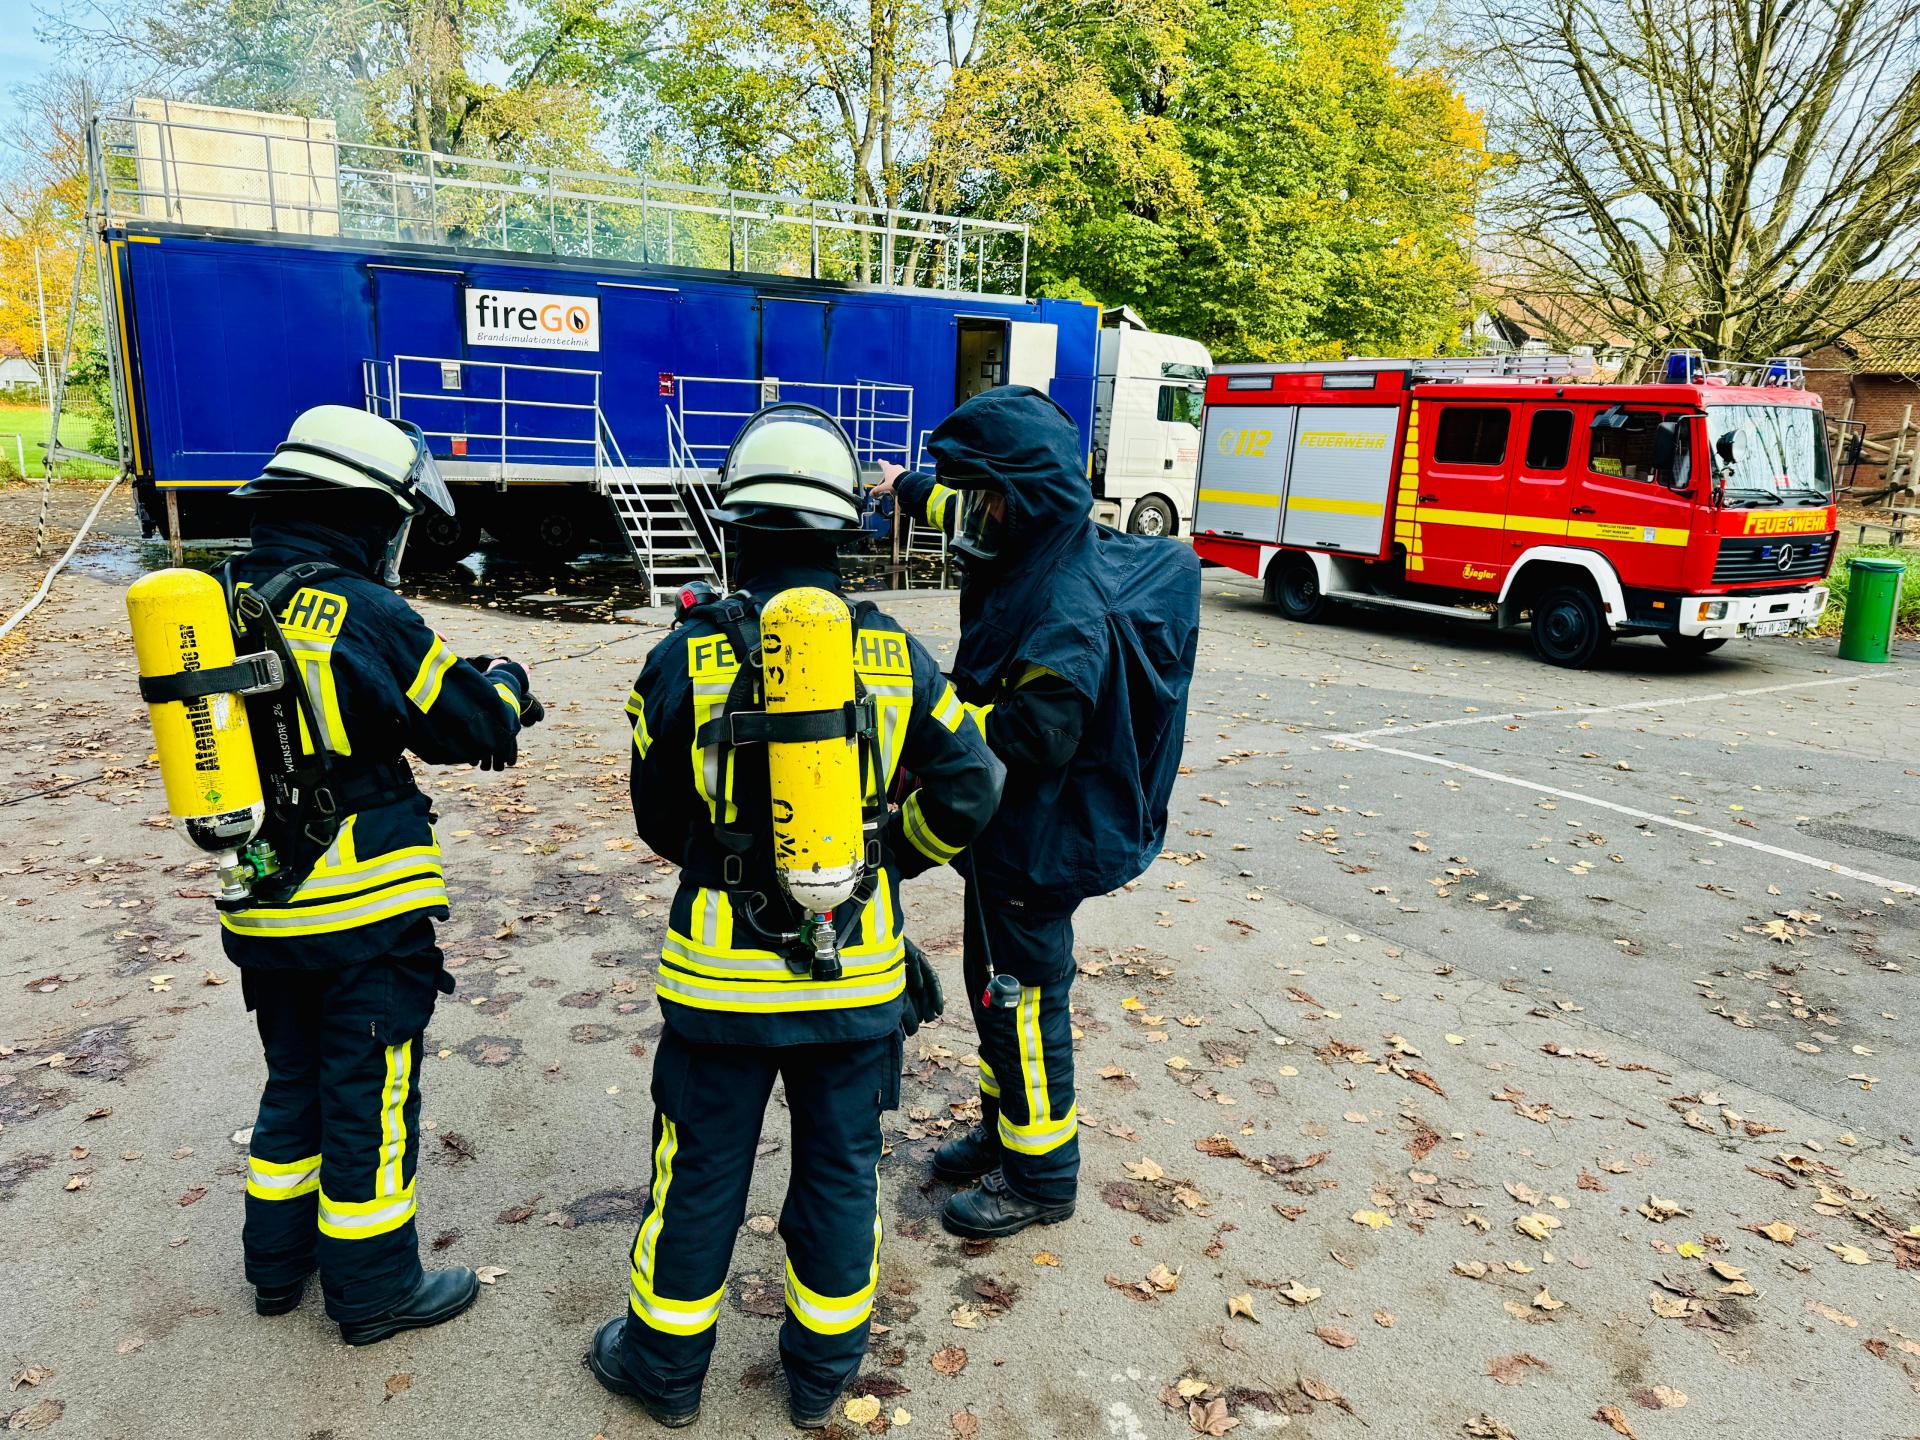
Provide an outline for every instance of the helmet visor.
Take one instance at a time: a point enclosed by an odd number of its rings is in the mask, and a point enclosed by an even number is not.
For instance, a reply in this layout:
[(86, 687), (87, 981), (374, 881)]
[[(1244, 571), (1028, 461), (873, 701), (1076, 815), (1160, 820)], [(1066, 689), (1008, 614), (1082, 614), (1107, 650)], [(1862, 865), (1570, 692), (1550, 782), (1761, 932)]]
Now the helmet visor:
[(454, 502), (449, 488), (439, 470), (424, 433), (419, 426), (409, 421), (394, 421), (396, 425), (408, 434), (415, 447), (415, 457), (411, 468), (401, 485), (403, 496), (412, 499), (411, 509), (417, 514), (420, 498), (429, 501), (447, 515), (454, 514)]
[(961, 491), (962, 511), (953, 547), (977, 561), (991, 561), (999, 557), (1003, 544), (1005, 531), (1005, 500), (998, 491), (978, 489)]

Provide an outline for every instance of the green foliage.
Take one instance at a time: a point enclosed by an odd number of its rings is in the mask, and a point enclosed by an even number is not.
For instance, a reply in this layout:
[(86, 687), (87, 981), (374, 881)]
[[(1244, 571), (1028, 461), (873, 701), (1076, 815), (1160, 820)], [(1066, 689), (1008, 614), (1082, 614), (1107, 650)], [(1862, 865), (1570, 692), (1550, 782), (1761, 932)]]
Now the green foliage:
[(1043, 282), (1071, 282), (1110, 303), (1130, 302), (1158, 327), (1200, 338), (1226, 358), (1291, 358), (1374, 352), (1432, 353), (1457, 337), (1473, 281), (1471, 215), (1486, 162), (1479, 123), (1443, 76), (1394, 64), (1398, 0), (1095, 0), (1043, 0), (1035, 10), (1001, 32), (967, 91), (972, 107), (954, 121), (985, 160), (976, 198), (999, 213), (1034, 224), (1036, 271)]
[(1831, 599), (1818, 627), (1818, 634), (1838, 635), (1843, 627), (1850, 589), (1849, 560), (1856, 557), (1873, 557), (1900, 560), (1905, 566), (1895, 612), (1895, 633), (1905, 636), (1920, 635), (1920, 553), (1905, 548), (1882, 545), (1842, 545), (1827, 583), (1831, 592)]

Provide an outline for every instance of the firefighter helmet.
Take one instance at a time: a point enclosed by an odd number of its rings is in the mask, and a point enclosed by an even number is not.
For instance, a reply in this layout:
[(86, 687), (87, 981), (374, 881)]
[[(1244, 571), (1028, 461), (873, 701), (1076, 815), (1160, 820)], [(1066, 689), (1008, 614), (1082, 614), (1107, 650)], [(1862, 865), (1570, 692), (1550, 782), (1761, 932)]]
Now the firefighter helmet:
[(859, 465), (853, 446), (838, 423), (818, 408), (797, 402), (782, 402), (764, 407), (746, 422), (731, 446), (721, 468), (721, 504), (712, 516), (718, 523), (742, 529), (781, 531), (805, 530), (858, 533), (861, 516)]
[(318, 405), (299, 414), (262, 473), (233, 493), (244, 499), (342, 489), (369, 490), (388, 494), (408, 517), (419, 514), (425, 501), (452, 515), (455, 505), (419, 427), (407, 421), (392, 421), (359, 409), (340, 405)]

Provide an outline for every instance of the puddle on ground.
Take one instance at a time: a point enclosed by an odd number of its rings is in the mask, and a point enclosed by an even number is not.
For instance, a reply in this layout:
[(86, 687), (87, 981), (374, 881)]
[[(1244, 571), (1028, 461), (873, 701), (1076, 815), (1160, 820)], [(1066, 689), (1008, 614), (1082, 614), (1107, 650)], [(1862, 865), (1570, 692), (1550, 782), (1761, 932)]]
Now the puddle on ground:
[[(632, 557), (623, 551), (596, 551), (558, 566), (531, 564), (488, 543), (465, 558), (424, 575), (407, 576), (398, 590), (405, 597), (500, 610), (516, 615), (547, 620), (607, 623), (648, 604), (648, 590)], [(73, 558), (71, 570), (123, 585), (170, 563), (164, 540), (109, 536)], [(894, 566), (889, 555), (850, 551), (843, 562), (848, 592), (937, 587), (941, 578), (937, 560), (917, 560), (904, 569)], [(238, 542), (197, 542), (185, 546), (184, 562), (193, 568), (212, 569), (242, 548)]]

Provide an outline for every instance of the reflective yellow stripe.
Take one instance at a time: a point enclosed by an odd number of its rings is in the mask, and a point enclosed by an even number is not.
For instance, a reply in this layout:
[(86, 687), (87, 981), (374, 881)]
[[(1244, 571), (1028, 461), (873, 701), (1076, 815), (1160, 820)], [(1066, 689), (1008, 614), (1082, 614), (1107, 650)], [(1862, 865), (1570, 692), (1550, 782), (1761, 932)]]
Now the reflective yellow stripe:
[(1646, 526), (1624, 522), (1572, 521), (1533, 515), (1470, 511), (1418, 506), (1408, 508), (1401, 519), (1418, 521), (1421, 525), (1443, 525), (1461, 528), (1505, 530), (1521, 533), (1553, 535), (1627, 543), (1652, 544), (1658, 546), (1686, 546), (1690, 540), (1690, 532), (1684, 528)]
[(399, 1193), (361, 1202), (338, 1201), (327, 1195), (323, 1187), (320, 1192), (318, 1223), (321, 1233), (335, 1239), (354, 1240), (371, 1238), (397, 1229), (413, 1218), (416, 1208), (413, 1183), (409, 1182)]
[(998, 1118), (997, 1129), (1001, 1143), (1007, 1148), (1029, 1155), (1046, 1154), (1077, 1136), (1077, 1104), (1070, 1107), (1065, 1116), (1039, 1124), (1015, 1125), (1002, 1110)]
[(517, 718), (521, 712), (520, 701), (512, 687), (502, 682), (494, 682), (493, 688)]
[(1029, 663), (1023, 667), (1014, 684), (1014, 688), (1018, 689), (1042, 678), (1060, 678), (1058, 672), (1042, 665)]
[(1278, 495), (1273, 493), (1203, 488), (1198, 491), (1198, 500), (1203, 503), (1231, 504), (1261, 508), (1279, 508), (1280, 500)]
[(264, 1200), (286, 1200), (310, 1194), (318, 1190), (321, 1157), (318, 1154), (291, 1162), (271, 1162), (249, 1155), (247, 1190), (249, 1194)]
[(805, 1285), (798, 1277), (789, 1258), (786, 1263), (786, 1302), (788, 1310), (802, 1326), (817, 1333), (831, 1335), (846, 1333), (868, 1322), (871, 1314), (878, 1273), (878, 1257), (883, 1231), (881, 1215), (876, 1204), (873, 1232), (874, 1247), (868, 1282), (864, 1287), (850, 1295), (838, 1297), (825, 1296)]
[(972, 718), (978, 731), (984, 740), (986, 735), (988, 718), (994, 708), (993, 704), (979, 705), (964, 702), (963, 708), (968, 716)]
[(936, 483), (929, 493), (926, 508), (927, 518), (937, 527), (946, 528), (949, 506), (958, 492), (951, 488)]
[(399, 1194), (402, 1188), (401, 1178), (407, 1139), (404, 1109), (411, 1088), (412, 1066), (412, 1041), (408, 1040), (399, 1046), (388, 1046), (385, 1052), (386, 1077), (382, 1094), (382, 1144), (376, 1183), (376, 1197)]
[(934, 719), (951, 732), (957, 730), (966, 713), (965, 709), (959, 700), (955, 689), (950, 682), (933, 710)]
[(415, 910), (449, 907), (443, 879), (436, 875), (403, 887), (381, 891), (332, 906), (312, 906), (293, 909), (262, 908), (236, 912), (219, 912), (222, 926), (233, 933), (254, 936), (300, 936), (324, 934), (367, 925)]
[(663, 964), (655, 980), (658, 1000), (686, 1005), (691, 1008), (753, 1014), (795, 1012), (842, 1008), (851, 1009), (885, 1003), (899, 996), (905, 985), (905, 965), (896, 962), (876, 978), (859, 977), (859, 981), (814, 982), (804, 975), (785, 985), (753, 985), (698, 977)]
[(949, 845), (938, 837), (927, 822), (922, 811), (920, 792), (916, 791), (907, 797), (901, 811), (904, 834), (913, 847), (936, 864), (944, 865), (952, 861), (960, 852), (961, 847)]
[(631, 694), (625, 710), (632, 718), (633, 739), (637, 753), (644, 758), (653, 743), (644, 712), (644, 702), (637, 689)]
[(658, 1241), (664, 1225), (665, 1210), (678, 1148), (677, 1127), (673, 1119), (661, 1116), (661, 1137), (655, 1148), (649, 1211), (638, 1230), (631, 1258), (630, 1310), (649, 1328), (669, 1334), (694, 1335), (714, 1325), (726, 1287), (700, 1299), (686, 1300), (660, 1296), (654, 1283)]
[(1301, 495), (1295, 496), (1289, 495), (1286, 507), (1290, 511), (1369, 517), (1383, 516), (1385, 506), (1382, 502), (1365, 501)]
[(423, 714), (429, 711), (440, 695), (445, 675), (458, 658), (436, 633), (433, 641), (421, 662), (418, 672), (406, 692), (407, 697)]
[(1448, 525), (1465, 528), (1501, 529), (1505, 527), (1508, 516), (1500, 512), (1477, 512), (1436, 508), (1422, 504), (1416, 509), (1415, 518), (1424, 525), (1431, 524)]
[(982, 1057), (979, 1063), (979, 1086), (982, 1093), (989, 1097), (997, 1099), (1001, 1096), (1000, 1086), (989, 1064)]
[(1019, 1059), (1030, 1119), (1036, 1125), (1050, 1118), (1043, 1046), (1040, 1031), (1041, 986), (1023, 986), (1017, 1013), (1017, 1039)]

